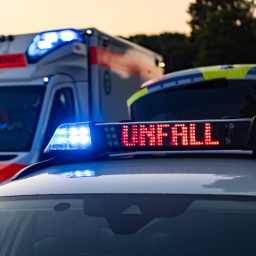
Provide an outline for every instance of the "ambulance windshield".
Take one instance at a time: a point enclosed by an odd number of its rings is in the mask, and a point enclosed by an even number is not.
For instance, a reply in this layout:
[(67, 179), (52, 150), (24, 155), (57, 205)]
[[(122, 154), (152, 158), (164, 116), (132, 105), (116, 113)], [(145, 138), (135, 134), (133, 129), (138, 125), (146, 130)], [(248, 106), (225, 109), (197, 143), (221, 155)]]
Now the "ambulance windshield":
[(158, 91), (148, 94), (134, 102), (131, 106), (131, 118), (135, 121), (148, 121), (171, 120), (194, 120), (211, 119), (234, 118), (249, 118), (256, 115), (256, 80), (233, 80), (219, 79), (192, 84), (189, 84)]
[(10, 87), (0, 87), (0, 151), (25, 151), (29, 150), (32, 142), (38, 119), (40, 111), (45, 88), (40, 86), (35, 87), (29, 86), (16, 86)]

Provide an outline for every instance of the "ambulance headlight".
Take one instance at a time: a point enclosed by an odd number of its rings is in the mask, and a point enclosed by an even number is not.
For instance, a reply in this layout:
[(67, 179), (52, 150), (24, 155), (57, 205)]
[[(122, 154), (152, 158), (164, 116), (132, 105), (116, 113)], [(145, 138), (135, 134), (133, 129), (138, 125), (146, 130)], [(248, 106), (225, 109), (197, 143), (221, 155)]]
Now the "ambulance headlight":
[(83, 41), (83, 37), (81, 36), (80, 32), (72, 29), (64, 29), (66, 30), (49, 31), (40, 33), (35, 36), (29, 46), (27, 50), (28, 63), (29, 62), (35, 62), (50, 51), (73, 41)]
[(56, 130), (54, 134), (46, 148), (44, 152), (50, 152), (54, 150), (56, 151), (67, 150), (91, 150), (92, 148), (92, 143), (90, 129), (89, 127), (89, 123), (67, 123), (69, 124), (64, 124), (59, 126)]

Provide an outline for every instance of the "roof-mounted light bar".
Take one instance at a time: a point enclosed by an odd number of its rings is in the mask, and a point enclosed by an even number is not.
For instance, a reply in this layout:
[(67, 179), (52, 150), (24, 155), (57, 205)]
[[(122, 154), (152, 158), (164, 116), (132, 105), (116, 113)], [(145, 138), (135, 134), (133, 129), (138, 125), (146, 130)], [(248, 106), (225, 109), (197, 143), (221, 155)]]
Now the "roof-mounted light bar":
[(44, 152), (70, 150), (83, 150), (100, 152), (123, 151), (178, 150), (197, 150), (201, 149), (208, 150), (232, 149), (251, 150), (256, 149), (256, 123), (255, 118), (251, 119), (214, 120), (187, 121), (153, 122), (101, 123), (95, 123), (91, 122), (87, 123), (68, 124), (62, 125), (57, 129)]
[(38, 61), (41, 57), (45, 55), (50, 51), (73, 41), (79, 41), (83, 42), (83, 38), (80, 32), (76, 30), (72, 29), (63, 29), (65, 30), (48, 31), (37, 34), (33, 39), (28, 48), (27, 51), (28, 62), (34, 62)]
[(56, 130), (45, 150), (45, 152), (55, 151), (72, 150), (91, 150), (92, 148), (91, 134), (90, 132), (89, 123), (76, 123), (74, 124), (64, 124), (59, 126)]

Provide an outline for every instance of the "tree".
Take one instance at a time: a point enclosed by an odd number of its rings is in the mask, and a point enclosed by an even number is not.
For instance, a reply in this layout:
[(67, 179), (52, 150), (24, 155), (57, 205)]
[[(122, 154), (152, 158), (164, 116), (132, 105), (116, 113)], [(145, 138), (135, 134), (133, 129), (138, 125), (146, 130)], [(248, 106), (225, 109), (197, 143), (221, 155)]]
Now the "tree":
[(192, 63), (194, 56), (193, 57), (194, 52), (191, 47), (189, 43), (187, 35), (176, 33), (163, 33), (158, 35), (145, 35), (143, 34), (132, 36), (125, 38), (131, 41), (157, 52), (163, 56), (166, 65), (165, 68), (165, 73), (167, 73), (184, 69), (190, 68), (192, 67)]
[(189, 23), (191, 30), (190, 42), (194, 47), (196, 56), (193, 64), (196, 66), (209, 65), (245, 63), (255, 63), (256, 49), (255, 45), (256, 39), (256, 20), (254, 16), (255, 5), (254, 0), (197, 0), (189, 6), (188, 12), (191, 16), (191, 20)]

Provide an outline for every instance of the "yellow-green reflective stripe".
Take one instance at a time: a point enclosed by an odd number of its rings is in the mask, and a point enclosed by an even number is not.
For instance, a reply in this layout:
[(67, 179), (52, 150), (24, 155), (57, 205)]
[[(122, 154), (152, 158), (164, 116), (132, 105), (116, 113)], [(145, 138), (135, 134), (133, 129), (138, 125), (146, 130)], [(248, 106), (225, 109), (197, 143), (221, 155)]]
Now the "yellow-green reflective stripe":
[(140, 90), (132, 95), (127, 101), (127, 106), (130, 107), (132, 103), (136, 101), (136, 100), (142, 96), (147, 94), (148, 93), (148, 89), (146, 88), (144, 88)]
[(246, 75), (251, 68), (255, 67), (255, 65), (237, 65), (230, 69), (219, 69), (219, 65), (218, 67), (214, 67), (198, 68), (202, 73), (204, 77), (205, 80), (208, 80), (220, 78), (235, 78), (240, 79), (245, 78)]

